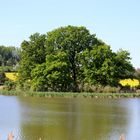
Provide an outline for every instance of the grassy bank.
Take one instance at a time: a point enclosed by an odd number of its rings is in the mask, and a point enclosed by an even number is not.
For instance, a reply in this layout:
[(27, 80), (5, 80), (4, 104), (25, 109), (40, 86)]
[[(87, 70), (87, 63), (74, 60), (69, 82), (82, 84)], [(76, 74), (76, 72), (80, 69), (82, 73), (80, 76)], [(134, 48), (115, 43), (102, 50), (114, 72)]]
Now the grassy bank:
[(40, 92), (24, 91), (16, 91), (16, 90), (14, 91), (0, 90), (0, 95), (4, 95), (17, 96), (25, 96), (40, 97), (46, 97), (50, 98), (55, 97), (59, 97), (74, 98), (78, 97), (91, 98), (129, 98), (140, 97), (140, 93), (88, 93), (82, 92), (82, 93), (66, 92)]

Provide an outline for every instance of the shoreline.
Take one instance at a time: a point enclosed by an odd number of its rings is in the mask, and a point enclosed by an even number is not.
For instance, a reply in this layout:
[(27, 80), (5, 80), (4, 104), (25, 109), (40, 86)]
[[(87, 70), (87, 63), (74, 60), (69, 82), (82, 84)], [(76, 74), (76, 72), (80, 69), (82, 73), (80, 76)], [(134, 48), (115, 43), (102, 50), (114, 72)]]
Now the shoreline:
[(109, 99), (114, 98), (140, 98), (140, 93), (98, 93), (82, 92), (78, 93), (80, 92), (41, 92), (25, 91), (19, 91), (13, 90), (9, 91), (5, 90), (0, 90), (0, 95), (13, 96), (17, 96), (32, 97), (41, 97), (50, 98), (57, 97), (72, 98), (96, 98), (94, 99), (99, 98), (111, 98)]

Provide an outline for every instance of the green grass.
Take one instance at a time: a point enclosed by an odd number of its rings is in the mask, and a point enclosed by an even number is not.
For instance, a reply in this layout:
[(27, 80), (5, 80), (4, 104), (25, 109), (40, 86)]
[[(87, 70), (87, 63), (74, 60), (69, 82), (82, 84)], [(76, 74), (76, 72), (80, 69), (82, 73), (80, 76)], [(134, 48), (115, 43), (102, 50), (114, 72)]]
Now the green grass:
[(44, 97), (48, 98), (59, 97), (71, 98), (75, 98), (79, 97), (80, 99), (80, 97), (85, 98), (131, 98), (140, 97), (140, 93), (90, 93), (86, 92), (88, 93), (84, 92), (79, 93), (69, 92), (40, 92), (24, 91), (19, 91), (13, 90), (9, 91), (5, 90), (0, 90), (0, 95), (4, 95), (17, 96), (25, 96), (40, 97)]

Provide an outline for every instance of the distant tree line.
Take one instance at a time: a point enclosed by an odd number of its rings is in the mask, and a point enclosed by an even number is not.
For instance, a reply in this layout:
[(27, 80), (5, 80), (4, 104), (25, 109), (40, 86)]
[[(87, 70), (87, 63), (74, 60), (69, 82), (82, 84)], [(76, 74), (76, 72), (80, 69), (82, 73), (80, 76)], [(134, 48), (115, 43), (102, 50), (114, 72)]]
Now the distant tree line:
[(13, 66), (17, 64), (20, 59), (20, 49), (12, 46), (6, 47), (8, 46), (0, 46), (0, 66)]
[[(122, 49), (117, 52), (113, 52), (110, 46), (105, 43), (97, 38), (95, 34), (91, 34), (85, 27), (68, 26), (64, 27), (61, 27), (45, 34), (41, 34), (37, 33), (31, 35), (28, 41), (23, 41), (21, 45), (21, 53), (20, 58), (21, 56), (19, 71), (19, 80), (18, 82), (21, 88), (30, 89), (37, 91), (82, 91), (84, 86), (86, 85), (90, 86), (94, 85), (111, 86), (118, 86), (120, 79), (133, 78), (135, 70), (134, 70), (133, 66), (130, 61), (131, 60), (130, 55), (128, 51)], [(2, 63), (6, 64), (8, 59), (4, 57), (2, 57), (6, 59)]]
[(0, 85), (3, 85), (5, 82), (7, 80), (5, 76), (5, 72), (13, 71), (17, 71), (18, 64), (20, 59), (20, 48), (18, 48), (11, 46), (6, 47), (8, 46), (0, 46)]

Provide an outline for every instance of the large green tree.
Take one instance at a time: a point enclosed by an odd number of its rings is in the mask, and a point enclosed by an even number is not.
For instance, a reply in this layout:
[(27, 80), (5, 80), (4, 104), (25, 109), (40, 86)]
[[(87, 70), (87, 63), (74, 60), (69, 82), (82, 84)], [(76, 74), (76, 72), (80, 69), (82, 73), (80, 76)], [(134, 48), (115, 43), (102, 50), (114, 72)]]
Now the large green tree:
[(93, 85), (100, 85), (107, 86), (105, 85), (117, 86), (120, 79), (128, 78), (133, 77), (134, 69), (130, 61), (130, 54), (126, 51), (120, 50), (116, 53), (112, 51), (110, 46), (107, 45), (103, 42), (97, 39), (95, 35), (90, 33), (85, 27), (67, 26), (66, 27), (62, 27), (49, 32), (45, 35), (41, 35), (37, 33), (30, 36), (29, 41), (23, 41), (21, 48), (21, 57), (19, 73), (19, 80), (21, 84), (27, 83), (30, 84), (33, 90), (40, 91), (40, 90), (45, 91), (79, 91), (79, 86), (86, 84)]
[[(72, 91), (78, 91), (78, 84), (80, 81), (81, 64), (81, 60), (79, 58), (80, 54), (86, 49), (91, 50), (93, 45), (104, 44), (96, 38), (95, 35), (90, 34), (89, 29), (88, 31), (85, 27), (67, 26), (68, 27), (63, 27), (56, 29), (51, 32), (48, 33), (47, 36), (46, 44), (47, 48), (47, 58), (49, 54), (50, 55), (56, 55), (58, 51), (59, 53), (61, 52), (65, 54), (66, 55), (65, 58), (64, 62), (67, 63), (67, 69), (64, 69), (66, 70), (62, 72), (64, 73), (66, 77), (69, 76), (70, 81), (71, 79)], [(57, 68), (56, 70), (51, 73), (52, 75), (52, 76), (58, 72)], [(47, 59), (47, 62), (50, 61), (53, 63), (53, 59)], [(56, 81), (56, 79), (53, 80)], [(51, 76), (50, 73), (49, 75)], [(68, 83), (68, 80), (67, 81)]]

